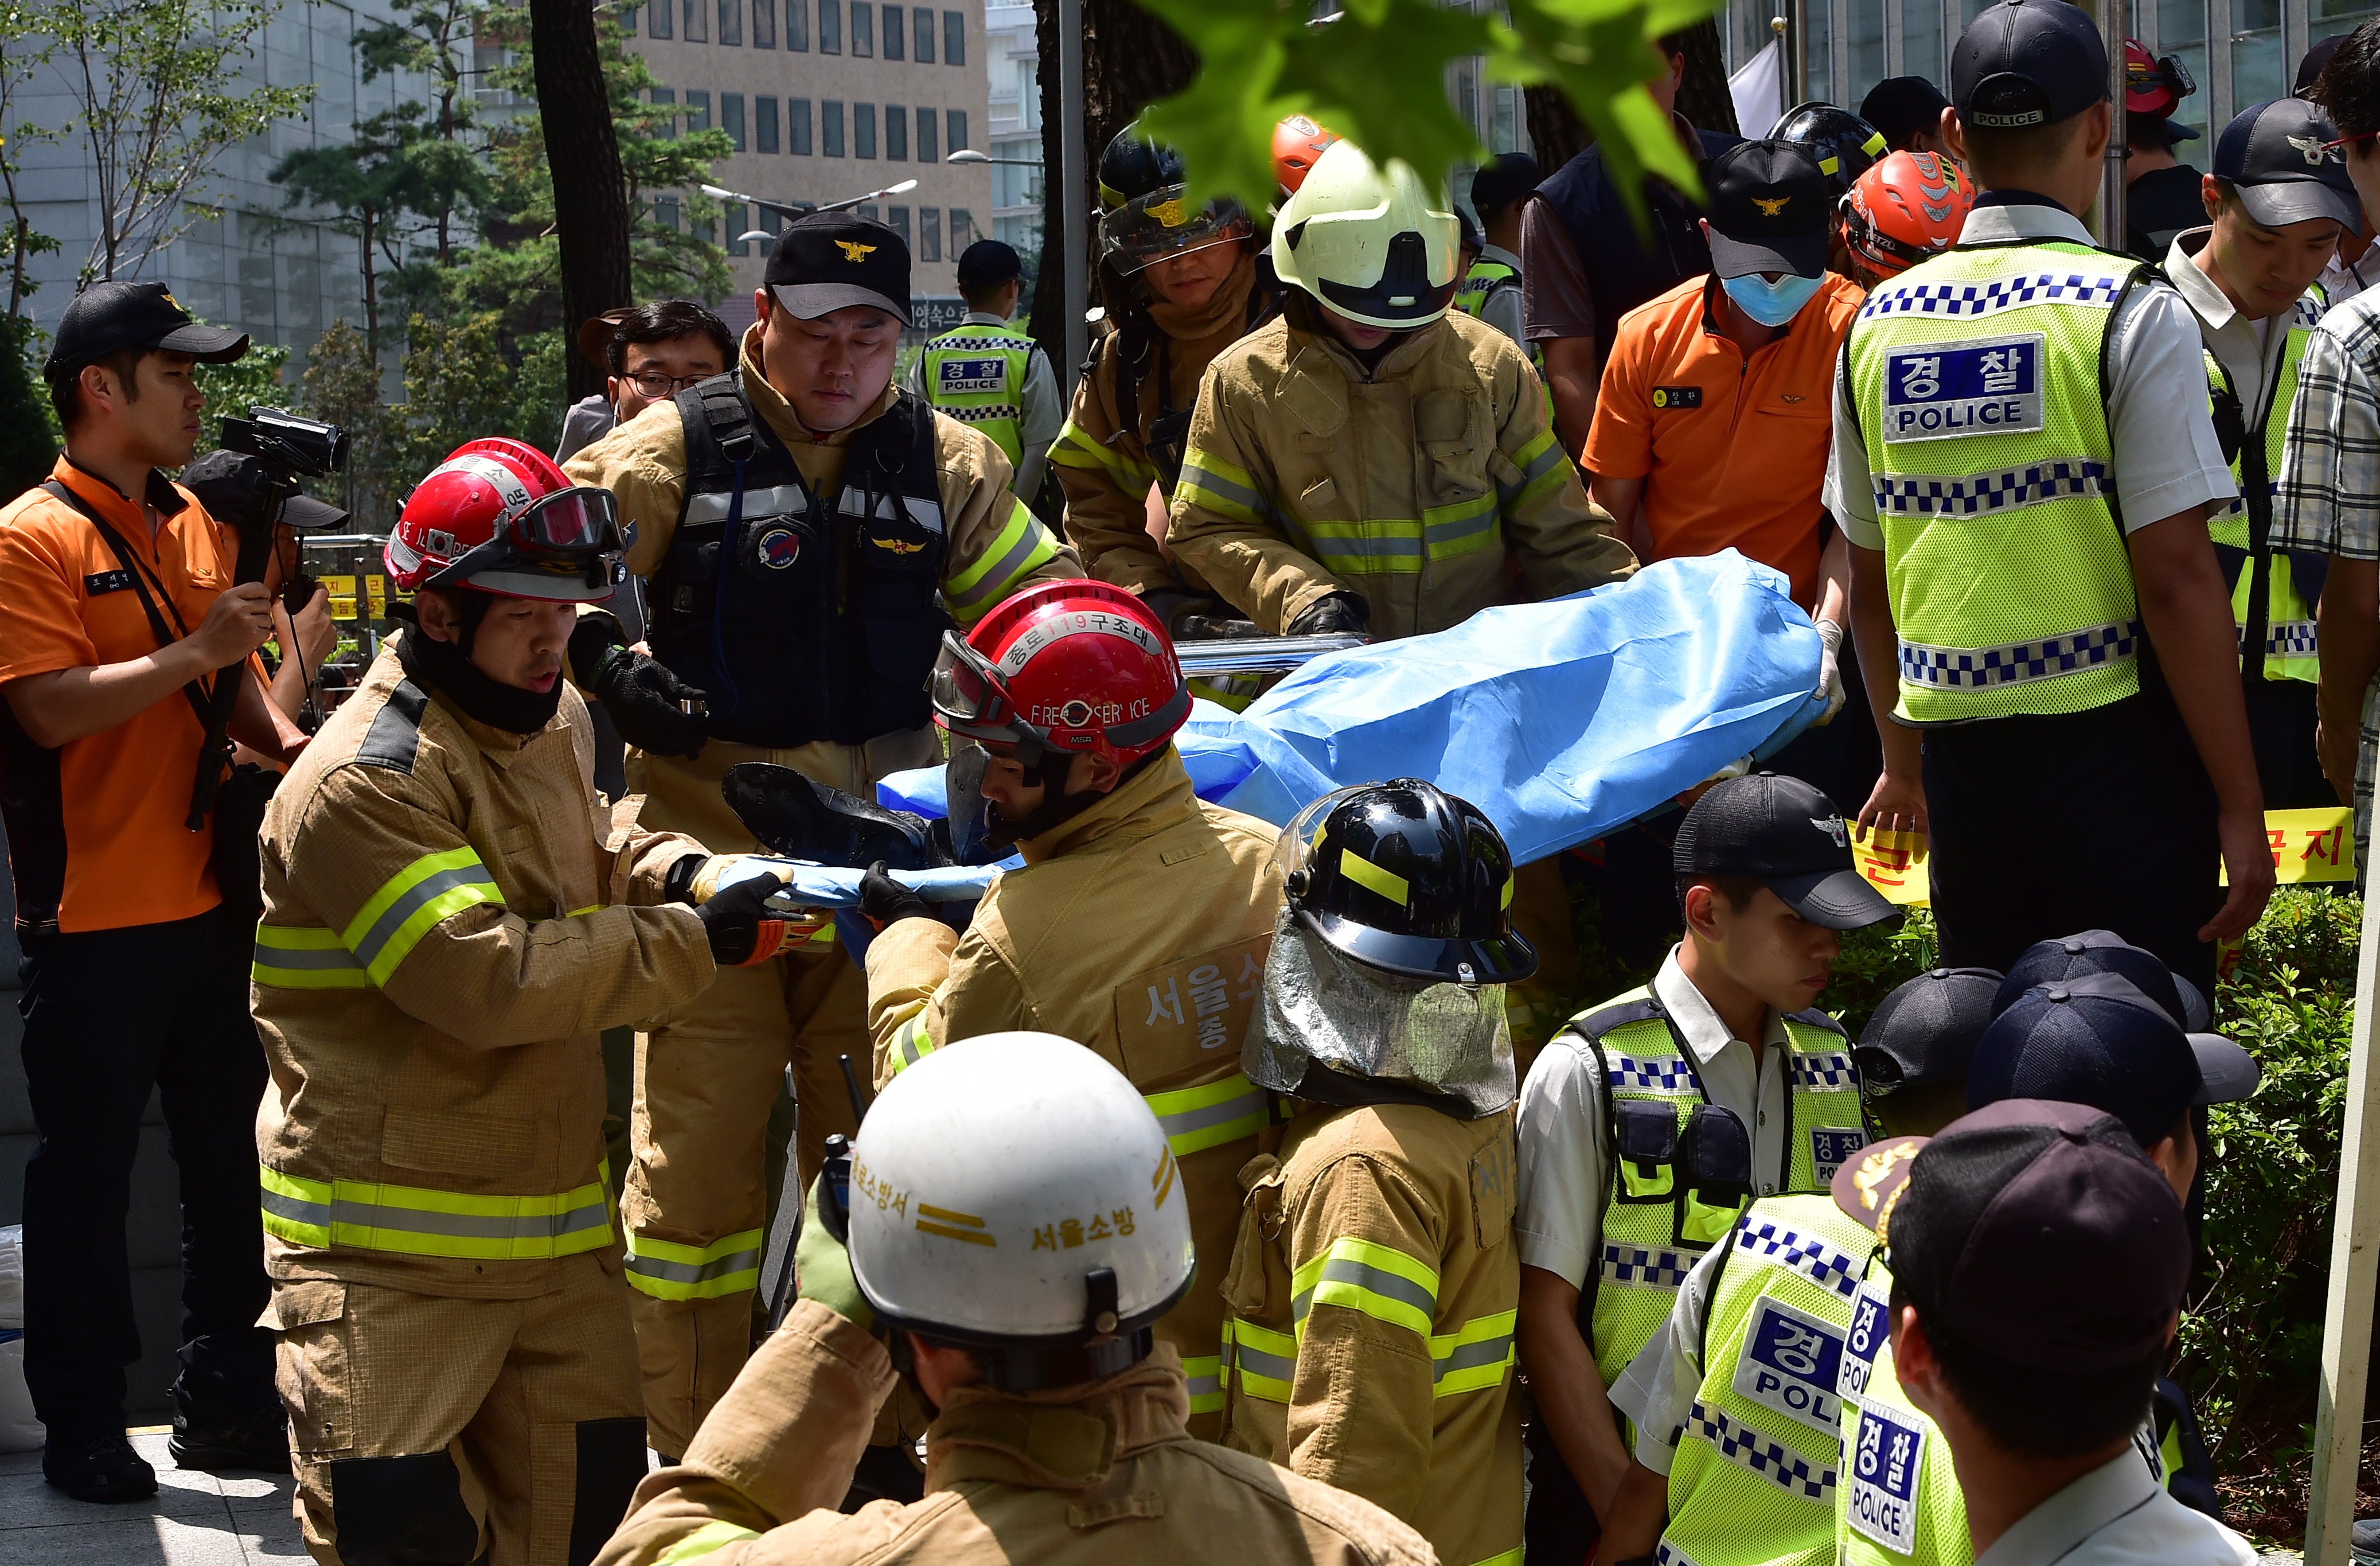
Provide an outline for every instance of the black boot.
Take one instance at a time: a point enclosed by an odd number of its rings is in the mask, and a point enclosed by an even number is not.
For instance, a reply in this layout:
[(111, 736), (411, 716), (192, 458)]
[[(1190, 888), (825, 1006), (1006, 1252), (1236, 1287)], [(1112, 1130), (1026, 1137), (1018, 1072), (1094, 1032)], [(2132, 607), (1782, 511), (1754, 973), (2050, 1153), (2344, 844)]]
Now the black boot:
[(279, 1474), (289, 1473), (289, 1448), (285, 1410), (277, 1402), (230, 1409), (195, 1408), (177, 1382), (174, 1397), (173, 1434), (167, 1447), (178, 1468), (215, 1472), (240, 1470)]
[(122, 1428), (102, 1427), (80, 1432), (52, 1429), (43, 1448), (42, 1467), (46, 1482), (79, 1500), (100, 1503), (135, 1502), (155, 1495), (157, 1484), (153, 1468), (135, 1452)]

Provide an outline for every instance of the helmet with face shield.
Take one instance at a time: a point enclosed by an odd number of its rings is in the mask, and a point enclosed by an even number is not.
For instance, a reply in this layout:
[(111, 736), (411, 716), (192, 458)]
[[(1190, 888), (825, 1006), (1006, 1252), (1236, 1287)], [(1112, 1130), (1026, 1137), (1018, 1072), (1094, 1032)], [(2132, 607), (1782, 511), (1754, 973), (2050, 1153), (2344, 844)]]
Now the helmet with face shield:
[(1342, 140), (1330, 145), (1275, 218), (1270, 250), (1276, 273), (1338, 314), (1366, 325), (1395, 332), (1418, 328), (1444, 316), (1461, 280), (1459, 220), (1444, 190), (1427, 191), (1415, 171), (1400, 161), (1378, 166), (1354, 143)]
[(465, 588), (497, 596), (561, 601), (589, 601), (608, 597), (624, 574), (624, 539), (613, 494), (601, 488), (576, 485), (545, 454), (510, 438), (492, 438), (465, 443), (423, 479), (408, 496), (383, 551), (392, 580), (405, 592)]
[(1014, 749), (1027, 766), (1080, 753), (1105, 753), (1125, 766), (1163, 747), (1189, 715), (1190, 698), (1170, 640), (1155, 615), (1135, 595), (1105, 583), (1080, 579), (1034, 584), (994, 608), (964, 637), (948, 631), (929, 687), (937, 722), (953, 735)]
[(1099, 230), (1101, 258), (1127, 279), (1155, 264), (1204, 249), (1248, 240), (1254, 232), (1247, 212), (1238, 202), (1224, 199), (1196, 208), (1187, 204), (1184, 166), (1179, 152), (1145, 137), (1135, 126), (1128, 126), (1111, 140), (1099, 164), (1099, 194), (1103, 212)]

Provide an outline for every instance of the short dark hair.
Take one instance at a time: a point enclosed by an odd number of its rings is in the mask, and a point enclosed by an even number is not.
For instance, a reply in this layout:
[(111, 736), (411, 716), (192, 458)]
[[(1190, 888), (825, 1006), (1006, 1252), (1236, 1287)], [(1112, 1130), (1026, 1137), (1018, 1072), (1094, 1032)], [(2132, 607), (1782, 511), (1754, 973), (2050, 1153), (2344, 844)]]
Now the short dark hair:
[(2149, 1414), (2155, 1384), (2170, 1352), (2163, 1344), (2143, 1360), (2101, 1372), (2044, 1372), (2017, 1366), (1970, 1343), (1941, 1325), (1940, 1313), (1909, 1295), (1897, 1277), (1890, 1293), (1891, 1318), (1897, 1322), (1903, 1305), (1913, 1305), (1951, 1392), (1996, 1445), (2018, 1456), (2045, 1460), (2075, 1457), (2101, 1450), (2137, 1432)]
[(973, 309), (981, 310), (995, 300), (1011, 283), (1021, 283), (1021, 278), (1014, 276), (987, 281), (961, 282), (958, 285), (959, 291), (965, 302)]
[(1665, 61), (1687, 54), (1690, 40), (1696, 28), (1686, 28), (1661, 34), (1655, 42), (1655, 47)]
[(1984, 188), (2019, 185), (2024, 177), (2063, 155), (2073, 140), (2081, 133), (2088, 108), (2064, 118), (2044, 124), (2011, 128), (1981, 127), (1962, 114), (1961, 126), (1977, 183)]
[(83, 421), (87, 413), (79, 392), (81, 370), (95, 365), (111, 370), (123, 389), (127, 403), (138, 400), (137, 373), (141, 360), (164, 351), (154, 346), (132, 346), (116, 350), (71, 367), (60, 367), (44, 376), (53, 408), (62, 430), (70, 432)]
[(708, 336), (720, 352), (722, 368), (732, 369), (737, 360), (734, 339), (721, 318), (701, 304), (681, 299), (669, 299), (644, 304), (626, 313), (615, 327), (605, 350), (610, 372), (615, 376), (625, 374), (625, 350), (631, 345), (648, 345), (696, 334)]
[(2169, 151), (2174, 144), (2174, 139), (2168, 130), (2166, 116), (2160, 114), (2127, 112), (2125, 118), (2126, 146), (2134, 151), (2151, 152)]
[(1740, 912), (1750, 904), (1765, 884), (1756, 877), (1699, 873), (1681, 873), (1676, 876), (1674, 885), (1677, 904), (1681, 919), (1684, 919), (1687, 892), (1694, 885), (1707, 885), (1733, 909)]
[(2309, 91), (2312, 99), (2328, 114), (2340, 137), (2356, 138), (2380, 128), (2380, 18), (2364, 22), (2340, 42)]

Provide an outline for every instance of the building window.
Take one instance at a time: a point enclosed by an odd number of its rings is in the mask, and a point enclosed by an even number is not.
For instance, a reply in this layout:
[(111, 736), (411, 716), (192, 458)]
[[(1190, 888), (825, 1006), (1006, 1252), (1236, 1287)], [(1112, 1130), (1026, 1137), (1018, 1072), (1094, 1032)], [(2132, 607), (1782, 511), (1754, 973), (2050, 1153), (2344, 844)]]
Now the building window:
[(917, 162), (929, 164), (938, 161), (936, 141), (938, 120), (933, 109), (920, 106), (916, 113), (916, 154)]
[(785, 0), (785, 49), (795, 52), (808, 52), (809, 45), (808, 20), (808, 0)]
[(753, 102), (754, 116), (755, 149), (758, 152), (773, 154), (780, 152), (779, 121), (779, 103), (773, 95), (757, 96)]
[(743, 0), (718, 0), (719, 42), (723, 46), (742, 46)]
[(820, 102), (820, 135), (823, 155), (839, 158), (845, 155), (844, 134), (844, 103), (840, 101), (828, 100)]
[(877, 105), (868, 103), (856, 103), (853, 106), (853, 136), (855, 156), (863, 159), (874, 159), (877, 155)]
[(687, 90), (685, 96), (686, 129), (690, 133), (709, 128), (710, 124), (710, 93), (706, 90)]
[(855, 57), (873, 57), (873, 40), (874, 6), (867, 0), (853, 0), (850, 15), (850, 53)]
[(921, 208), (919, 213), (919, 258), (928, 261), (939, 261), (941, 258), (940, 218), (939, 208)]
[[(657, 105), (671, 105), (675, 103), (675, 92), (674, 89), (655, 86), (651, 91), (651, 102)], [(674, 139), (676, 134), (676, 116), (674, 113), (662, 121), (656, 134), (662, 139)]]
[(967, 121), (965, 110), (947, 110), (948, 130), (948, 151), (954, 152), (966, 149), (969, 145)]
[(788, 151), (795, 155), (810, 155), (813, 151), (810, 101), (806, 98), (793, 98), (788, 101)]
[(953, 66), (964, 66), (965, 62), (964, 13), (957, 11), (944, 11), (942, 15), (943, 30), (942, 39), (942, 64)]
[(819, 51), (825, 54), (840, 54), (842, 50), (842, 0), (819, 0), (818, 21)]
[(686, 42), (708, 42), (708, 12), (710, 0), (684, 0), (683, 35)]
[[(907, 206), (893, 205), (887, 208), (887, 218), (889, 225), (901, 237), (905, 247), (910, 241), (910, 210)], [(892, 14), (889, 6), (887, 14)]]
[(735, 151), (741, 152), (748, 150), (746, 134), (745, 94), (722, 92), (720, 101), (721, 125), (729, 136)]
[(912, 18), (914, 24), (912, 31), (914, 59), (918, 63), (934, 64), (934, 11), (927, 8), (914, 8)]
[(888, 5), (882, 7), (882, 21), (881, 57), (891, 62), (904, 59), (904, 8), (896, 5)]
[(680, 230), (679, 203), (676, 198), (673, 196), (662, 198), (656, 200), (653, 207), (653, 220), (660, 226), (673, 233)]
[(672, 0), (656, 0), (649, 8), (649, 37), (666, 40), (672, 38), (674, 13)]
[[(899, 105), (887, 105), (884, 110), (885, 156), (888, 161), (907, 161), (907, 131), (908, 118), (905, 107)], [(889, 6), (886, 11), (887, 17), (899, 14)]]
[(742, 202), (727, 205), (725, 212), (727, 233), (726, 249), (731, 255), (749, 257), (752, 253), (750, 246), (740, 237), (751, 229), (750, 217), (751, 209)]
[(764, 49), (774, 49), (776, 45), (775, 18), (775, 0), (754, 0), (751, 16), (753, 47)]
[(967, 209), (949, 209), (949, 233), (951, 251), (954, 257), (962, 253), (973, 240), (971, 215)]

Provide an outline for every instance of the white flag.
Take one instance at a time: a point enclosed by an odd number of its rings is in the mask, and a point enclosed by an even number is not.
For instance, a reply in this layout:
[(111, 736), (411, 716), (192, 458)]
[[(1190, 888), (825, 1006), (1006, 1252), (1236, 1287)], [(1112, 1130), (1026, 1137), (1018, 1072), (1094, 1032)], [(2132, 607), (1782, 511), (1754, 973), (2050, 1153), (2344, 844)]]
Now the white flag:
[(1729, 84), (1741, 134), (1750, 139), (1765, 138), (1787, 107), (1783, 96), (1783, 39), (1777, 36), (1730, 77)]

